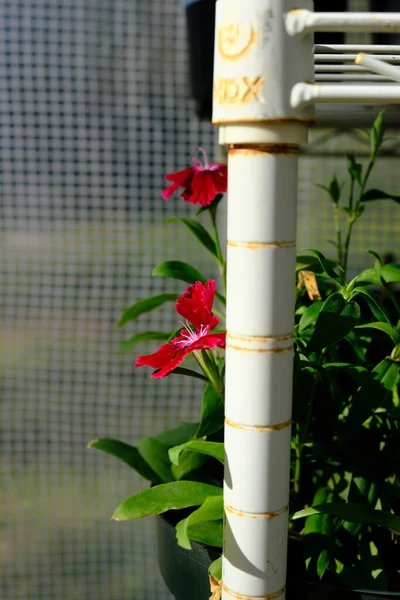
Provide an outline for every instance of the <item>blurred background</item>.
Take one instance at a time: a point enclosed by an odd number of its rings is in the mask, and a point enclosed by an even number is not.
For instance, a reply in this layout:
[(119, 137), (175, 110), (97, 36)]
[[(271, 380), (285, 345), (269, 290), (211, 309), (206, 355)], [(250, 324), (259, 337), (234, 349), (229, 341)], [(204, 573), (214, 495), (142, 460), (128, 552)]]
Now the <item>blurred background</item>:
[[(179, 200), (162, 201), (163, 174), (186, 167), (197, 146), (204, 146), (214, 157), (219, 155), (214, 127), (196, 117), (196, 103), (189, 97), (194, 90), (193, 68), (202, 69), (189, 15), (180, 0), (0, 0), (0, 495), (0, 599), (9, 600), (172, 600), (157, 572), (153, 520), (119, 523), (108, 520), (117, 505), (144, 485), (134, 473), (110, 457), (85, 447), (93, 437), (114, 437), (130, 443), (176, 424), (177, 420), (196, 420), (199, 408), (199, 388), (174, 377), (161, 383), (150, 381), (148, 372), (133, 370), (134, 353), (119, 353), (120, 342), (139, 330), (175, 329), (175, 316), (170, 306), (121, 330), (116, 323), (122, 310), (138, 299), (164, 291), (182, 292), (183, 286), (150, 276), (158, 261), (185, 258), (210, 277), (216, 275), (212, 265), (186, 231), (164, 221), (168, 216), (193, 214), (193, 209)], [(332, 128), (313, 130), (310, 151), (301, 158), (298, 248), (313, 248), (332, 254), (328, 241), (333, 235), (330, 202), (315, 184), (328, 182), (333, 171), (344, 178), (347, 150), (369, 151), (359, 134)], [(371, 263), (366, 250), (399, 252), (399, 208), (384, 202), (370, 207), (354, 235), (352, 269)], [(372, 184), (399, 194), (398, 159), (396, 147), (381, 162)], [(197, 98), (197, 114), (207, 114), (207, 100)], [(369, 10), (366, 1), (351, 2), (350, 9)], [(189, 77), (188, 33), (192, 51), (192, 73)]]

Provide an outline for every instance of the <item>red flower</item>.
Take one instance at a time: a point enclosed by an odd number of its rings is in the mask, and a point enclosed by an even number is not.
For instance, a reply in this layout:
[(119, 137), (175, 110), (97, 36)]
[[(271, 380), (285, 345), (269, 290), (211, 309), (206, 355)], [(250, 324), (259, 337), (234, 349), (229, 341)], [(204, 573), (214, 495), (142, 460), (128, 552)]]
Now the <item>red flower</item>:
[(226, 333), (210, 333), (218, 325), (219, 319), (212, 312), (212, 306), (216, 290), (216, 284), (214, 280), (209, 280), (204, 284), (199, 281), (192, 285), (177, 299), (176, 306), (177, 312), (186, 319), (186, 323), (178, 336), (168, 343), (161, 346), (155, 353), (137, 357), (134, 367), (149, 366), (158, 370), (151, 376), (155, 378), (163, 378), (169, 374), (182, 363), (185, 358), (193, 352), (216, 347), (224, 348)]
[(175, 191), (179, 188), (184, 188), (180, 197), (191, 204), (199, 204), (202, 206), (208, 206), (214, 200), (217, 194), (226, 192), (227, 188), (227, 166), (222, 164), (212, 163), (208, 163), (207, 153), (201, 148), (197, 149), (203, 154), (204, 160), (204, 166), (198, 157), (192, 157), (193, 166), (191, 167), (165, 176), (166, 180), (173, 183), (162, 192), (162, 196), (165, 200), (170, 198)]

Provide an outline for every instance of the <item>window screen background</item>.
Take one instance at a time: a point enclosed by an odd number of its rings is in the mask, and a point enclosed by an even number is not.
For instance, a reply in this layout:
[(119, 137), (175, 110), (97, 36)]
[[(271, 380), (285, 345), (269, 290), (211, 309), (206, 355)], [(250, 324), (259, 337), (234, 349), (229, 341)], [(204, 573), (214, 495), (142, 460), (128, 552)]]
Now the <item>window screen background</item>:
[[(135, 444), (141, 435), (152, 434), (176, 424), (177, 420), (195, 420), (198, 415), (200, 386), (174, 376), (162, 382), (149, 382), (148, 371), (132, 369), (134, 354), (118, 352), (119, 343), (136, 331), (175, 328), (175, 317), (170, 305), (144, 317), (134, 326), (118, 329), (116, 323), (123, 308), (141, 298), (165, 291), (182, 292), (180, 283), (151, 277), (152, 266), (168, 258), (191, 261), (210, 278), (215, 272), (206, 255), (179, 224), (164, 224), (167, 217), (193, 214), (193, 209), (175, 198), (165, 203), (160, 197), (164, 173), (185, 167), (198, 145), (217, 155), (215, 129), (196, 120), (189, 100), (184, 12), (179, 0), (0, 0), (0, 10), (0, 412), (0, 597), (5, 600), (171, 600), (157, 573), (153, 520), (119, 523), (108, 520), (118, 503), (144, 486), (134, 473), (112, 458), (85, 447), (95, 437), (113, 437)], [(316, 247), (329, 253), (327, 239), (333, 235), (330, 203), (314, 183), (326, 183), (334, 169), (340, 177), (345, 175), (345, 158), (319, 158), (318, 153), (365, 147), (349, 135), (333, 135), (311, 156), (301, 158), (299, 213), (299, 248)], [(365, 249), (398, 251), (399, 221), (397, 205), (383, 203), (370, 209), (354, 237), (352, 269), (369, 263)], [(398, 193), (397, 158), (384, 158), (373, 183)]]

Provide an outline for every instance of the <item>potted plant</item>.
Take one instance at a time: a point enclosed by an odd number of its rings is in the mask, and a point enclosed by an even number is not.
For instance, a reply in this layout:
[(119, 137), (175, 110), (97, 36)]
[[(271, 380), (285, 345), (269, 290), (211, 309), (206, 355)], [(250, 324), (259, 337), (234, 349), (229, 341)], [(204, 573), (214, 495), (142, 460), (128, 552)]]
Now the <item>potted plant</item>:
[[(328, 186), (322, 186), (332, 202), (336, 236), (334, 243), (337, 255), (332, 260), (314, 249), (298, 254), (296, 270), (297, 283), (293, 404), (290, 524), (289, 529), (288, 596), (309, 598), (387, 598), (400, 595), (400, 448), (400, 300), (395, 286), (400, 283), (400, 264), (384, 260), (371, 250), (372, 265), (349, 281), (347, 275), (352, 232), (368, 202), (387, 198), (399, 202), (399, 197), (367, 186), (384, 138), (384, 118), (381, 112), (370, 131), (370, 158), (365, 167), (349, 154), (347, 187), (334, 176)], [(224, 411), (224, 347), (225, 263), (217, 229), (217, 209), (227, 186), (226, 166), (208, 162), (203, 150), (203, 164), (197, 157), (191, 167), (167, 176), (171, 185), (162, 194), (166, 200), (180, 187), (182, 199), (200, 207), (194, 219), (177, 218), (215, 258), (220, 270), (221, 290), (193, 266), (178, 260), (162, 262), (152, 273), (190, 284), (180, 295), (163, 294), (139, 301), (125, 310), (118, 324), (122, 326), (167, 302), (175, 301), (178, 329), (172, 333), (149, 332), (134, 335), (124, 347), (151, 340), (164, 341), (157, 352), (137, 357), (135, 367), (153, 367), (152, 378), (160, 379), (173, 374), (205, 382), (198, 423), (182, 423), (172, 430), (141, 439), (136, 447), (111, 439), (96, 439), (88, 445), (120, 458), (150, 482), (150, 486), (119, 504), (112, 518), (118, 521), (162, 514), (158, 521), (161, 571), (176, 600), (206, 600), (210, 594), (206, 572), (209, 568), (212, 599), (220, 598), (223, 515), (222, 489), (224, 456), (223, 437)], [(209, 216), (211, 232), (200, 221)], [(188, 358), (190, 369), (181, 365)]]

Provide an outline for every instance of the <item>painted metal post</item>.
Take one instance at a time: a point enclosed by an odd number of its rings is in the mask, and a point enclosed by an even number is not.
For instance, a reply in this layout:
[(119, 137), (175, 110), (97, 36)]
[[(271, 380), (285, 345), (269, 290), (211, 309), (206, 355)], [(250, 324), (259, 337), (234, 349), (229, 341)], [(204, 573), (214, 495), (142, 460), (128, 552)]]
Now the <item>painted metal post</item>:
[[(292, 390), (296, 215), (298, 147), (307, 141), (308, 126), (313, 120), (313, 107), (293, 108), (290, 104), (290, 91), (298, 81), (313, 81), (313, 41), (311, 35), (298, 39), (290, 38), (285, 31), (284, 16), (292, 6), (289, 0), (217, 0), (213, 122), (220, 127), (220, 143), (229, 146), (228, 163), (228, 235), (226, 387), (226, 417), (225, 436), (226, 458), (224, 489), (225, 523), (223, 562), (223, 599), (265, 600), (285, 597), (290, 454), (290, 435)], [(312, 7), (312, 0), (298, 0), (297, 5), (305, 10)]]

